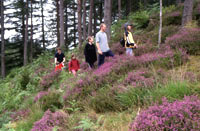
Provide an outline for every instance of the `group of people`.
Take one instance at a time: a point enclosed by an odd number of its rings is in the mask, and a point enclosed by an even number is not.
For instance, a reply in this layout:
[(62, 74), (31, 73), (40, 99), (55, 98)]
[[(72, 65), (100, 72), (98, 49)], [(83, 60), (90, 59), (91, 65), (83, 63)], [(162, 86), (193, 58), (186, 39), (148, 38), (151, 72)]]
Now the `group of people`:
[[(93, 43), (94, 42), (94, 38), (92, 36), (88, 36), (87, 41), (87, 43), (84, 50), (85, 60), (88, 64), (91, 69), (95, 68), (94, 67), (94, 64), (97, 60), (96, 48), (98, 53), (98, 67), (105, 63), (104, 62), (105, 57), (113, 57), (114, 55), (112, 51), (111, 51), (109, 47), (108, 42), (106, 31), (106, 26), (103, 22), (100, 26), (100, 30), (96, 35), (96, 47), (95, 46)], [(124, 26), (124, 38), (125, 42), (126, 54), (132, 56), (134, 55), (133, 50), (135, 48), (137, 48), (137, 46), (134, 40), (131, 32), (132, 26), (130, 23), (126, 23)], [(65, 57), (64, 53), (62, 53), (60, 48), (57, 48), (57, 51), (55, 55), (55, 70), (61, 70), (63, 66), (64, 68)], [(76, 76), (76, 72), (80, 69), (79, 61), (76, 58), (74, 54), (73, 54), (69, 63), (68, 64), (68, 68), (71, 73), (73, 73), (74, 76)]]
[[(55, 71), (62, 70), (63, 66), (64, 68), (65, 56), (63, 52), (62, 54), (61, 48), (57, 48), (57, 51), (55, 55)], [(78, 60), (76, 58), (74, 54), (72, 54), (70, 62), (68, 64), (68, 69), (71, 74), (72, 72), (74, 76), (76, 76), (76, 72), (80, 69), (80, 65)]]

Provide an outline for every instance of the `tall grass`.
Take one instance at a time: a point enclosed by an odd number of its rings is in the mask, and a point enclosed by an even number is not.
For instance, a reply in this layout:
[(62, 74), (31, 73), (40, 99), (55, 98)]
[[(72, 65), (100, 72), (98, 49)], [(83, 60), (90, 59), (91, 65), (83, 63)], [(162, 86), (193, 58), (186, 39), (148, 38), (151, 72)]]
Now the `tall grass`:
[(169, 101), (173, 101), (175, 100), (184, 98), (184, 96), (188, 96), (193, 94), (194, 93), (192, 89), (193, 88), (190, 88), (188, 83), (186, 82), (170, 82), (166, 85), (164, 85), (160, 87), (155, 88), (152, 92), (151, 90), (148, 95), (149, 95), (149, 101), (152, 102), (161, 102), (163, 97), (166, 97)]
[(16, 126), (12, 127), (8, 125), (6, 129), (4, 126), (4, 129), (5, 131), (10, 129), (10, 130), (12, 129), (14, 131), (30, 131), (35, 121), (39, 120), (43, 115), (43, 113), (44, 113), (38, 105), (35, 105), (30, 108), (30, 112), (29, 116), (28, 116), (25, 118), (16, 122), (14, 122)]
[(183, 81), (184, 82), (169, 82), (168, 84), (155, 87), (150, 89), (132, 88), (125, 93), (118, 94), (117, 98), (120, 102), (121, 104), (127, 108), (130, 108), (134, 106), (139, 107), (145, 107), (151, 105), (155, 102), (161, 103), (164, 96), (165, 97), (170, 101), (174, 101), (175, 100), (184, 98), (184, 96), (189, 96), (200, 90), (200, 89), (196, 88), (191, 88), (188, 83)]

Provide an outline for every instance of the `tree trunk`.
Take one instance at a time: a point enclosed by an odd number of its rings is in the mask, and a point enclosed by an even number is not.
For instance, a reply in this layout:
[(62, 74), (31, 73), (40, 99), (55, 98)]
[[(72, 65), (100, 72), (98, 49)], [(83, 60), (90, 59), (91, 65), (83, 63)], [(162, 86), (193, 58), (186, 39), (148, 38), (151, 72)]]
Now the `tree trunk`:
[(28, 8), (28, 4), (29, 0), (27, 0), (26, 5), (26, 22), (25, 33), (24, 46), (24, 63), (23, 61), (24, 66), (27, 65), (28, 61), (27, 49), (28, 45), (28, 16), (29, 18), (28, 11), (29, 13)]
[(60, 26), (60, 19), (59, 15), (60, 17), (59, 12), (59, 0), (55, 0), (56, 2), (56, 9), (57, 15), (56, 13), (57, 19), (56, 17), (57, 23), (56, 27), (57, 29), (57, 47), (60, 47), (60, 30), (59, 32)]
[(96, 4), (94, 4), (94, 8), (93, 13), (94, 17), (93, 21), (94, 19), (93, 26), (93, 35), (95, 35), (97, 31), (96, 29), (97, 25), (97, 15), (96, 8)]
[(183, 1), (181, 0), (176, 0), (176, 3), (177, 5), (181, 3)]
[(188, 22), (192, 21), (192, 17), (193, 7), (193, 0), (185, 0), (184, 5), (184, 7), (182, 19), (182, 26), (185, 26)]
[(43, 4), (43, 0), (40, 0), (41, 4), (41, 11), (42, 17), (41, 15), (42, 19), (42, 37), (43, 49), (45, 50), (46, 49), (45, 42), (45, 38), (44, 25), (44, 11)]
[(74, 35), (74, 45), (76, 45), (76, 3), (74, 1), (74, 3), (73, 7), (74, 5), (73, 9), (74, 9), (73, 14), (74, 20), (73, 18), (74, 26), (74, 33), (73, 31)]
[(68, 7), (67, 3), (64, 4), (65, 8), (65, 45), (68, 49), (68, 44), (69, 46), (68, 41)]
[(85, 41), (87, 36), (85, 35), (87, 35), (86, 32), (86, 0), (83, 0), (83, 37)]
[(148, 4), (147, 0), (142, 1), (144, 2), (144, 7), (147, 7), (147, 2)]
[(161, 43), (162, 29), (162, 0), (160, 0), (160, 25), (159, 30), (159, 34), (158, 38), (159, 36), (158, 41), (158, 46), (159, 48)]
[[(21, 28), (22, 33), (21, 31), (22, 35), (22, 40), (24, 45), (25, 37), (25, 12), (24, 14), (25, 10), (24, 12), (25, 9), (23, 9), (21, 10), (22, 16), (22, 28), (21, 26), (22, 30)], [(24, 0), (22, 0), (23, 4), (23, 7), (25, 7), (25, 5)]]
[(102, 0), (100, 0), (99, 4), (100, 3), (99, 15), (100, 17), (100, 23), (102, 23), (103, 15), (102, 16), (103, 12), (103, 3), (100, 1)]
[(82, 9), (82, 5), (81, 0), (78, 0), (78, 5), (77, 9), (78, 15), (78, 36), (79, 44), (79, 48), (82, 44), (82, 11), (81, 13)]
[(32, 62), (33, 58), (33, 10), (32, 3), (33, 5), (33, 0), (31, 0), (31, 31), (30, 44), (30, 62)]
[(128, 16), (131, 11), (131, 1), (133, 0), (126, 0), (126, 16)]
[(3, 0), (1, 0), (1, 75), (4, 79), (5, 77), (5, 47), (4, 32), (4, 5)]
[(111, 33), (111, 11), (112, 7), (111, 3), (112, 5), (112, 0), (107, 0), (105, 1), (104, 2), (104, 23), (106, 24), (107, 28), (106, 32), (107, 32), (108, 41), (110, 41)]
[(119, 15), (118, 16), (120, 20), (121, 18), (121, 0), (118, 0), (118, 13)]
[(60, 46), (61, 46), (65, 45), (64, 40), (64, 13), (63, 8), (64, 4), (62, 3), (65, 1), (61, 0), (60, 1), (60, 7), (59, 5), (60, 9), (59, 7), (60, 13)]
[(93, 10), (94, 6), (94, 0), (90, 0), (90, 6), (89, 19), (88, 32), (88, 36), (91, 36), (92, 34), (92, 24), (93, 12), (94, 8)]

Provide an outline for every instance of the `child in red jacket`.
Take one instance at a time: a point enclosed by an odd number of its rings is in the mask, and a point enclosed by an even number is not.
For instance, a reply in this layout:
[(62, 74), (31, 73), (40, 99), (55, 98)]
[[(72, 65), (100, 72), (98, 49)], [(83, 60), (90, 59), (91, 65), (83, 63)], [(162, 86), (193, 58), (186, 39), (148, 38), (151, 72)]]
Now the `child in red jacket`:
[(80, 68), (79, 62), (76, 58), (74, 54), (72, 54), (71, 58), (71, 62), (70, 60), (68, 67), (69, 65), (69, 71), (73, 73), (74, 76), (76, 76), (76, 73)]

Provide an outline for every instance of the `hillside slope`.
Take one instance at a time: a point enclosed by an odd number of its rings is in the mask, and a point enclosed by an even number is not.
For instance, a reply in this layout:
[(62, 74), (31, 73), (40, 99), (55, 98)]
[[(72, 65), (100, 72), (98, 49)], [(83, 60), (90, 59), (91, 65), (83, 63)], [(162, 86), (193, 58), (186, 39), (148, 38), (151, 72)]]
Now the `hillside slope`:
[[(162, 42), (161, 47), (157, 48), (158, 24), (158, 12), (147, 13), (151, 11), (141, 11), (129, 16), (127, 20), (120, 20), (112, 26), (113, 34), (111, 42), (111, 49), (115, 53), (115, 57), (106, 59), (106, 63), (99, 68), (92, 70), (88, 69), (82, 54), (83, 48), (73, 50), (81, 62), (81, 68), (76, 78), (65, 69), (60, 72), (55, 72), (53, 68), (53, 54), (48, 52), (42, 55), (30, 65), (13, 70), (6, 79), (1, 81), (0, 88), (1, 88), (0, 97), (0, 130), (32, 131), (45, 130), (98, 130), (107, 131), (136, 130), (134, 129), (143, 130), (152, 128), (159, 129), (163, 126), (167, 130), (171, 129), (170, 124), (175, 121), (184, 123), (173, 125), (173, 129), (198, 129), (200, 121), (199, 103), (200, 89), (200, 53), (200, 29), (198, 23), (199, 19), (194, 20), (194, 22), (184, 29), (180, 28), (182, 7), (169, 6), (165, 8), (163, 22), (164, 22)], [(127, 21), (134, 22), (135, 26), (134, 33), (134, 37), (139, 43), (139, 48), (134, 50), (135, 56), (131, 57), (124, 54), (124, 49), (118, 42), (123, 32), (122, 25)], [(165, 110), (161, 108), (167, 104), (171, 109), (176, 110), (176, 117), (169, 115), (162, 115), (172, 111), (169, 109)], [(146, 123), (141, 122), (140, 118), (154, 118)], [(68, 60), (71, 56), (71, 52), (64, 52)], [(191, 123), (186, 127), (182, 127), (186, 122)], [(161, 114), (153, 114), (151, 111), (159, 112)], [(180, 109), (173, 105), (180, 105)], [(180, 118), (177, 116), (181, 116), (185, 113), (186, 115)], [(185, 109), (192, 108), (190, 112)], [(143, 123), (145, 127), (139, 125)], [(186, 103), (184, 107), (182, 103)], [(155, 124), (156, 122), (161, 124)]]

